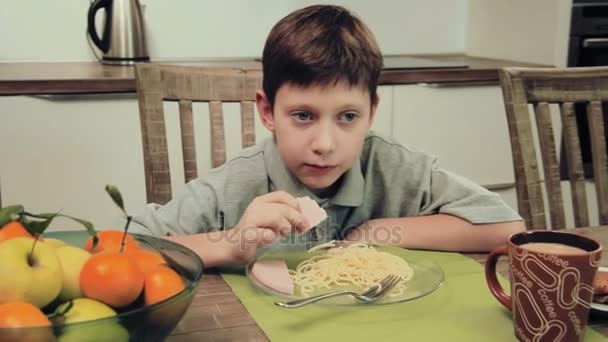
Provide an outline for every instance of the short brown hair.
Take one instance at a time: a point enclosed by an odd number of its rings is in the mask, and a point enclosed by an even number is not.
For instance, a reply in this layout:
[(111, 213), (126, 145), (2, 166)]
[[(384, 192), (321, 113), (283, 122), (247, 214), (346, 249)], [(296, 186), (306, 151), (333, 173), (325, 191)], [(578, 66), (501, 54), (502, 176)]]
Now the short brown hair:
[(351, 86), (366, 86), (369, 91), (372, 102), (376, 99), (378, 79), (383, 66), (382, 55), (373, 34), (361, 20), (343, 7), (328, 5), (314, 5), (293, 12), (282, 19), (273, 27), (267, 38), (263, 52), (263, 88), (269, 102), (274, 107), (276, 93), (281, 85), (288, 82), (303, 86), (316, 84), (323, 85), (345, 81)]

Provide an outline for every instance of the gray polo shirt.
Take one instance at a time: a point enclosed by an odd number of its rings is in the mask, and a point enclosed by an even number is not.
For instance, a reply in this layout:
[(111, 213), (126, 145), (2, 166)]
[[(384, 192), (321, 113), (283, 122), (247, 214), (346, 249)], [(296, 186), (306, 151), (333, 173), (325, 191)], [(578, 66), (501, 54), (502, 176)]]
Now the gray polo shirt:
[(288, 236), (286, 240), (314, 245), (344, 236), (348, 230), (356, 227), (371, 219), (403, 217), (442, 213), (457, 216), (475, 224), (520, 220), (520, 216), (504, 203), (501, 197), (462, 177), (439, 168), (435, 157), (403, 146), (391, 139), (370, 132), (366, 138), (360, 157), (344, 175), (340, 186), (332, 198), (318, 198), (300, 183), (288, 170), (282, 160), (273, 139), (268, 139), (257, 145), (243, 150), (240, 155), (230, 160), (220, 167), (210, 171), (207, 177), (194, 180), (186, 184), (182, 191), (164, 206), (149, 204), (145, 212), (135, 219), (144, 223), (154, 234), (163, 235), (171, 234), (182, 235), (228, 229), (236, 225), (246, 208), (255, 197), (277, 190), (283, 190), (296, 197), (309, 196), (327, 211), (328, 219), (306, 234)]

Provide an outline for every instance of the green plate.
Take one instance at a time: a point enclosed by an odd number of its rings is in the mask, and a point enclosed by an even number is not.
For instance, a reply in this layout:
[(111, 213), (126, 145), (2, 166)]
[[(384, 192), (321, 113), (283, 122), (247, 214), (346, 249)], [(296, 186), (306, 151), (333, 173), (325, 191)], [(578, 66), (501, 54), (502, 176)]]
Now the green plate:
[[(406, 283), (406, 290), (399, 296), (387, 296), (373, 304), (386, 304), (402, 302), (419, 298), (431, 293), (440, 287), (444, 281), (444, 273), (440, 266), (434, 262), (422, 256), (419, 252), (391, 246), (374, 246), (377, 250), (389, 253), (406, 260), (414, 272), (413, 278)], [(250, 273), (252, 268), (257, 261), (272, 259), (284, 260), (289, 270), (295, 270), (299, 264), (315, 256), (325, 253), (327, 249), (311, 252), (304, 251), (300, 246), (277, 251), (269, 250), (256, 257), (247, 265), (246, 272), (248, 280), (255, 288), (281, 300), (290, 300), (303, 298), (318, 294), (343, 290), (352, 290), (358, 292), (363, 292), (363, 290), (353, 285), (347, 286), (336, 286), (319, 289), (312, 293), (305, 295), (301, 294), (297, 284), (293, 295), (288, 295), (275, 290), (260, 281)], [(318, 302), (319, 304), (340, 305), (366, 305), (350, 296), (339, 296)], [(349, 243), (340, 241), (338, 245), (345, 245)]]

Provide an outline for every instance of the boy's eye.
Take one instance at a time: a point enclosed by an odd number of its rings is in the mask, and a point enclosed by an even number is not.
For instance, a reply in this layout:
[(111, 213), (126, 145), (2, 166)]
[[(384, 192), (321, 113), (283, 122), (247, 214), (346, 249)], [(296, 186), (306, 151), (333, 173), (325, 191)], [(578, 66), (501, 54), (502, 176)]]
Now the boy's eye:
[(306, 121), (311, 119), (312, 117), (311, 113), (307, 112), (297, 112), (292, 114), (293, 117), (300, 121)]
[(345, 121), (350, 122), (355, 120), (358, 116), (356, 113), (352, 112), (342, 113), (342, 119)]

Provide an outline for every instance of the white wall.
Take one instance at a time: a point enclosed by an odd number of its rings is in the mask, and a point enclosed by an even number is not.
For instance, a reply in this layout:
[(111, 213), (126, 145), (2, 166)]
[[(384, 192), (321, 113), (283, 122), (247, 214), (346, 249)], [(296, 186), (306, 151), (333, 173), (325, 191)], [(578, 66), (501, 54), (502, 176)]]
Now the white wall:
[[(322, 2), (341, 5), (350, 9), (359, 15), (369, 26), (376, 36), (384, 54), (417, 54), (440, 53), (463, 53), (465, 48), (465, 31), (467, 16), (467, 9), (469, 0), (379, 0), (375, 1), (367, 0), (336, 0)], [(296, 8), (320, 2), (318, 1), (300, 0)]]
[(469, 55), (560, 66), (565, 66), (566, 62), (570, 15), (572, 0), (469, 0), (466, 40), (466, 51)]
[[(319, 1), (299, 0), (224, 0), (220, 1), (200, 0), (143, 0), (148, 28), (149, 50), (152, 59), (184, 59), (214, 57), (249, 57), (261, 55), (265, 38), (274, 23), (291, 11)], [(375, 33), (385, 54), (463, 52), (468, 0), (384, 0), (380, 2), (363, 0), (325, 2), (344, 5), (359, 14)], [(85, 37), (88, 0), (76, 0), (44, 1), (40, 0), (0, 0), (0, 31), (4, 38), (0, 47), (0, 60), (95, 60)]]

